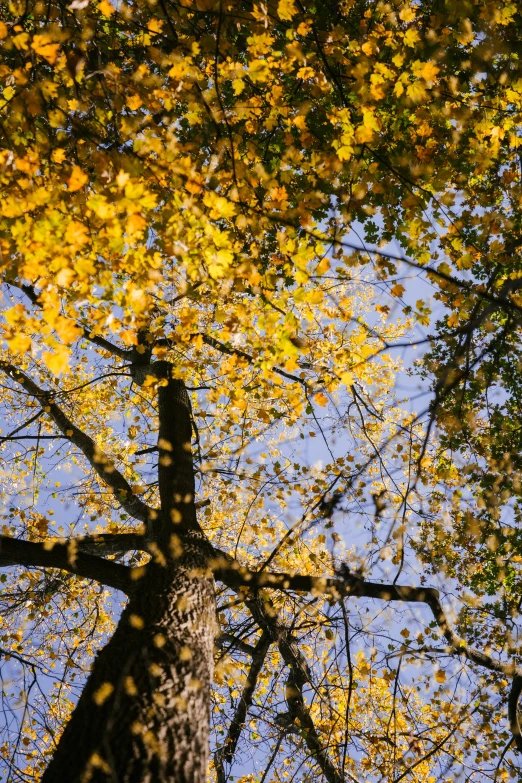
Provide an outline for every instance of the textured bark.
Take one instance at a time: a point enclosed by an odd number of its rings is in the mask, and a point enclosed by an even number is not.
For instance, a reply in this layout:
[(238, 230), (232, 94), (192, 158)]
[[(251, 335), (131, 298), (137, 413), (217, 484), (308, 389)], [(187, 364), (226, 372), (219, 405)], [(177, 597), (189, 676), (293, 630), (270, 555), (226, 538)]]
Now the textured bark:
[(139, 580), (113, 637), (96, 658), (92, 672), (43, 779), (44, 783), (74, 783), (110, 781), (121, 783), (202, 783), (206, 780), (209, 740), (209, 706), (215, 627), (214, 581), (194, 571), (209, 557), (208, 546), (195, 537), (184, 540), (184, 553), (174, 565), (165, 567), (156, 562), (147, 566), (143, 577)]
[(182, 530), (200, 530), (196, 515), (194, 470), (191, 449), (192, 426), (190, 401), (183, 381), (169, 377), (167, 385), (159, 388), (158, 393), (159, 415), (159, 435), (158, 439), (159, 453), (158, 474), (163, 523), (164, 527), (157, 535), (159, 543), (163, 540), (168, 542), (170, 535), (178, 528)]
[(153, 558), (144, 569), (134, 569), (135, 585), (114, 635), (95, 660), (92, 672), (43, 779), (44, 783), (103, 783), (205, 783), (209, 748), (209, 713), (215, 629), (215, 592), (210, 563), (214, 552), (197, 523), (191, 441), (190, 403), (183, 381), (171, 378), (171, 365), (166, 362), (133, 365), (133, 379), (140, 384), (150, 375), (159, 380), (159, 458), (158, 473), (161, 510), (150, 514), (146, 541)]

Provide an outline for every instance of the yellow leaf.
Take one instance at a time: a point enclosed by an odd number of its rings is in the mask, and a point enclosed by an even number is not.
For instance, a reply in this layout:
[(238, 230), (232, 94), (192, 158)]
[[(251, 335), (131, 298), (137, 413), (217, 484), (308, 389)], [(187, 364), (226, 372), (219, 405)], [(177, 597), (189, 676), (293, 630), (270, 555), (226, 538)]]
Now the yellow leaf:
[(468, 18), (464, 18), (461, 22), (459, 26), (459, 33), (455, 34), (456, 40), (460, 43), (465, 46), (473, 42), (475, 36), (473, 30), (472, 21)]
[(46, 60), (49, 64), (53, 65), (57, 60), (60, 47), (58, 43), (51, 43), (51, 39), (49, 35), (44, 34), (42, 35), (34, 35), (31, 47), (37, 54)]
[(67, 344), (71, 344), (83, 334), (83, 329), (79, 328), (73, 320), (60, 316), (55, 323), (54, 328), (62, 341)]
[(445, 672), (441, 670), (437, 670), (435, 674), (435, 678), (437, 682), (443, 684), (446, 680), (446, 676)]
[(399, 17), (402, 21), (407, 23), (413, 21), (416, 15), (415, 9), (410, 5), (403, 7), (399, 13)]
[(248, 47), (253, 56), (265, 54), (270, 51), (275, 38), (267, 32), (262, 34), (250, 36), (247, 40)]
[(283, 20), (290, 21), (293, 17), (297, 15), (298, 10), (293, 0), (279, 0), (277, 12), (280, 19)]
[(418, 103), (425, 100), (427, 97), (426, 91), (423, 82), (417, 81), (413, 83), (408, 85), (407, 90), (407, 94), (414, 102)]
[(470, 269), (473, 265), (473, 257), (470, 253), (465, 253), (458, 258), (456, 264), (459, 269)]
[(75, 272), (67, 267), (60, 270), (56, 277), (56, 281), (59, 286), (64, 287), (68, 287), (71, 283), (75, 276)]
[(52, 374), (57, 376), (67, 371), (69, 367), (69, 352), (66, 348), (59, 347), (56, 352), (44, 351), (42, 354), (42, 358), (45, 364)]
[(26, 335), (21, 333), (17, 333), (11, 338), (7, 340), (8, 345), (10, 350), (16, 353), (25, 354), (30, 351), (31, 347), (31, 339)]
[(93, 699), (95, 703), (100, 707), (112, 693), (114, 690), (114, 686), (109, 682), (103, 682), (93, 695)]
[(314, 71), (310, 66), (306, 66), (299, 69), (297, 73), (297, 78), (305, 80), (312, 79), (315, 75)]
[(8, 34), (8, 29), (4, 22), (0, 21), (0, 40), (6, 38)]
[(55, 109), (57, 110), (52, 110), (48, 112), (49, 123), (51, 127), (56, 128), (66, 125), (66, 118), (64, 113), (59, 109)]
[(404, 294), (405, 290), (404, 286), (400, 284), (396, 284), (391, 288), (390, 292), (393, 296), (400, 297)]
[(447, 319), (447, 323), (449, 327), (454, 327), (458, 325), (460, 319), (459, 318), (459, 314), (457, 313), (452, 313)]
[(149, 33), (156, 34), (160, 33), (163, 27), (164, 22), (161, 20), (156, 18), (152, 18), (148, 23), (147, 28)]
[(213, 192), (207, 192), (203, 199), (204, 204), (210, 208), (210, 217), (214, 219), (229, 218), (236, 214), (236, 206), (226, 198), (217, 195)]
[(58, 84), (50, 80), (43, 80), (40, 85), (40, 89), (47, 100), (56, 98), (58, 95)]
[(28, 49), (28, 42), (30, 37), (28, 33), (22, 32), (12, 38), (13, 43), (16, 48), (20, 50), (24, 50)]
[(420, 40), (420, 36), (418, 31), (412, 28), (410, 28), (405, 32), (404, 37), (404, 43), (408, 46), (413, 48)]
[(251, 62), (249, 66), (249, 73), (250, 79), (254, 82), (264, 82), (268, 80), (270, 72), (269, 67), (266, 61), (260, 59), (256, 59)]
[(215, 279), (223, 277), (233, 261), (233, 255), (231, 251), (223, 249), (214, 253), (211, 261), (208, 266), (210, 276)]
[(169, 71), (169, 75), (170, 77), (179, 81), (183, 80), (189, 71), (190, 70), (189, 65), (185, 62), (176, 62)]
[(79, 247), (87, 243), (89, 239), (86, 226), (79, 222), (74, 220), (68, 224), (64, 237), (66, 242), (74, 247)]
[(337, 155), (340, 160), (349, 160), (354, 152), (353, 147), (346, 145), (339, 147), (337, 151)]
[(232, 85), (234, 92), (236, 96), (240, 94), (241, 94), (245, 87), (245, 83), (241, 78), (237, 78), (232, 81)]
[(98, 9), (104, 16), (109, 17), (116, 11), (111, 4), (106, 0), (101, 0), (98, 6)]
[(71, 174), (67, 182), (69, 190), (73, 192), (81, 189), (88, 181), (88, 177), (78, 166), (74, 166)]
[(136, 110), (140, 108), (143, 102), (141, 98), (138, 94), (134, 94), (126, 97), (126, 105), (132, 110)]
[(437, 66), (430, 62), (426, 62), (428, 63), (423, 63), (418, 75), (427, 81), (433, 81), (436, 77), (440, 70)]
[(116, 181), (118, 188), (123, 189), (129, 180), (130, 179), (130, 175), (126, 172), (124, 170), (120, 170), (117, 176), (116, 177)]
[(372, 140), (374, 136), (374, 130), (364, 125), (361, 125), (356, 129), (355, 134), (355, 138), (358, 143), (362, 144), (368, 142)]
[(27, 314), (25, 309), (22, 304), (16, 304), (15, 306), (4, 311), (3, 315), (7, 323), (12, 326), (18, 325), (25, 322), (25, 318)]
[(82, 278), (95, 274), (96, 268), (90, 258), (81, 257), (74, 263), (74, 269), (78, 275)]
[(134, 235), (138, 233), (143, 231), (147, 224), (146, 219), (140, 214), (133, 214), (129, 216), (126, 222), (126, 230), (128, 235)]
[(417, 134), (420, 136), (427, 137), (431, 135), (433, 131), (433, 129), (429, 126), (427, 122), (423, 121), (417, 128)]
[(319, 406), (324, 407), (328, 404), (328, 398), (321, 392), (319, 392), (314, 395), (314, 400)]

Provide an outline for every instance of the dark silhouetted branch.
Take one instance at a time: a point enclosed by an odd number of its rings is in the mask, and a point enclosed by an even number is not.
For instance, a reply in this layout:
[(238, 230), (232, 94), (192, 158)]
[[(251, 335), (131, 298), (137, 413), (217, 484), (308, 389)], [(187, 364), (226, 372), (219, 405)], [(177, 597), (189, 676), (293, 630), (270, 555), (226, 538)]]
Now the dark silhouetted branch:
[(214, 760), (218, 783), (225, 783), (224, 762), (229, 764), (232, 762), (248, 711), (252, 703), (259, 675), (262, 669), (271, 641), (270, 635), (263, 632), (253, 651), (252, 660), (243, 691), (228, 730), (227, 736), (221, 748), (215, 753)]
[(100, 557), (79, 551), (77, 543), (73, 541), (65, 543), (47, 541), (42, 543), (25, 541), (0, 535), (0, 568), (11, 566), (20, 566), (42, 568), (54, 568), (66, 571), (81, 577), (99, 582), (109, 587), (129, 593), (133, 584), (130, 577), (131, 569), (126, 566), (110, 561)]

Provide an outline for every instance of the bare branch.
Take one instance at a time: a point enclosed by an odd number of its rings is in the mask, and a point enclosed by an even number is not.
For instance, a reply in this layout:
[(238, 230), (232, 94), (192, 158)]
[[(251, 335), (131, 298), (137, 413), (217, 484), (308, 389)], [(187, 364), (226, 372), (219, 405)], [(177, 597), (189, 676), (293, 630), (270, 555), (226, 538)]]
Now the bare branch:
[(216, 639), (215, 644), (220, 649), (225, 649), (225, 643), (227, 643), (226, 652), (230, 652), (236, 650), (250, 656), (254, 656), (255, 648), (251, 645), (238, 638), (234, 634), (223, 632)]
[(41, 416), (44, 411), (40, 410), (26, 421), (17, 427), (5, 436), (0, 437), (0, 443), (7, 441), (14, 440), (14, 436), (19, 432), (27, 427)]
[(248, 711), (252, 703), (259, 675), (262, 669), (272, 638), (264, 631), (253, 651), (252, 660), (241, 697), (232, 720), (225, 740), (221, 748), (215, 753), (214, 760), (218, 783), (225, 783), (226, 779), (224, 768), (224, 762), (229, 764), (232, 762)]
[(311, 755), (320, 768), (328, 783), (344, 783), (343, 777), (332, 762), (327, 751), (323, 746), (303, 697), (303, 687), (307, 684), (312, 684), (311, 675), (309, 668), (296, 639), (279, 620), (275, 609), (264, 596), (253, 598), (247, 601), (247, 605), (255, 620), (272, 641), (276, 643), (283, 659), (290, 671), (286, 686), (286, 699), (290, 714), (295, 724), (299, 726), (304, 740)]

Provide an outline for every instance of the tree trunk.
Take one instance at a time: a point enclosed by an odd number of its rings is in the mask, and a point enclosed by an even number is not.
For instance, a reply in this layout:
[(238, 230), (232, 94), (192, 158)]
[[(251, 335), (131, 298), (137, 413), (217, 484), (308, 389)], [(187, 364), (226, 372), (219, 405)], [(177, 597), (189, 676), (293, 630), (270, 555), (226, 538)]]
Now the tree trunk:
[(215, 600), (213, 579), (200, 572), (210, 554), (210, 546), (196, 533), (189, 534), (182, 539), (183, 550), (173, 564), (163, 565), (157, 560), (146, 565), (144, 576), (139, 580), (112, 638), (96, 659), (88, 681), (43, 778), (44, 783), (80, 783), (108, 781), (115, 783), (206, 783), (209, 740), (209, 709), (215, 627)]

